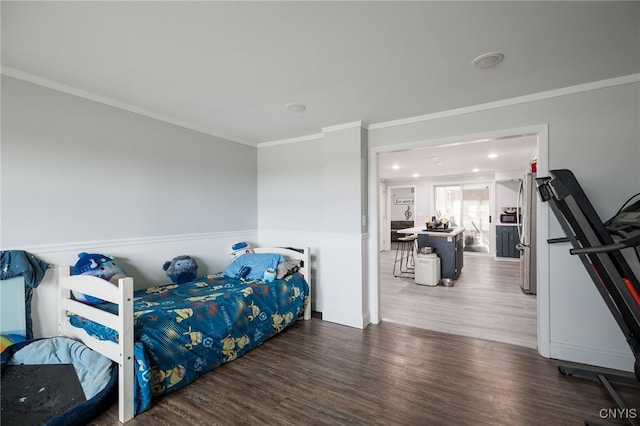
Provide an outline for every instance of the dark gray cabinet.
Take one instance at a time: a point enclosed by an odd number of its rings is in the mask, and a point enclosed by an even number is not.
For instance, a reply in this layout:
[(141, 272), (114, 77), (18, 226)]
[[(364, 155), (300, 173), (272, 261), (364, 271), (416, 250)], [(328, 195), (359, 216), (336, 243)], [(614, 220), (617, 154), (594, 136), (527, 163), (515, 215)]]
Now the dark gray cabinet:
[(418, 246), (422, 247), (426, 246), (433, 247), (435, 252), (440, 257), (441, 265), (441, 277), (446, 278), (457, 279), (459, 276), (463, 267), (463, 231), (454, 236), (418, 234)]
[(517, 226), (496, 226), (496, 253), (498, 257), (520, 258), (520, 251), (515, 247), (519, 241)]

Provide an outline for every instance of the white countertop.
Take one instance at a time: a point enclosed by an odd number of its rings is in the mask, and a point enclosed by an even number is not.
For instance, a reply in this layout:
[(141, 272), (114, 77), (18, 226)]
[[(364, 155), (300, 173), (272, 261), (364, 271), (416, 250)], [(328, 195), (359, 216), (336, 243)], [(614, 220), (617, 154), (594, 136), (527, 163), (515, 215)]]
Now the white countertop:
[(463, 232), (466, 229), (463, 227), (450, 228), (449, 232), (435, 231), (431, 231), (426, 229), (423, 225), (422, 227), (414, 227), (410, 228), (400, 229), (396, 231), (397, 233), (408, 234), (425, 234), (430, 236), (441, 237), (450, 237), (455, 236)]

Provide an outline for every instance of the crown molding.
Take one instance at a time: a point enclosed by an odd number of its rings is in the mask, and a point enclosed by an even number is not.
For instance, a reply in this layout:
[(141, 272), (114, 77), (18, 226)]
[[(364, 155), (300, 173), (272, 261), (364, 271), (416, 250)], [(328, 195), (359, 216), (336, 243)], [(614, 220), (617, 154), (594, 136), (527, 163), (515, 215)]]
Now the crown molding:
[(640, 74), (634, 74), (625, 76), (556, 89), (518, 97), (460, 108), (439, 112), (390, 121), (377, 123), (369, 125), (369, 129), (373, 130), (416, 123), (471, 113), (538, 101), (584, 92), (633, 83), (640, 82)]
[(357, 121), (331, 126), (323, 127), (321, 133), (298, 137), (272, 141), (259, 143), (257, 145), (258, 148), (268, 147), (278, 145), (300, 142), (318, 139), (321, 139), (325, 133), (353, 128), (363, 128), (368, 130), (369, 127), (368, 124), (363, 121)]
[(323, 137), (324, 133), (358, 127), (368, 130), (374, 130), (417, 123), (427, 121), (510, 106), (611, 87), (640, 82), (640, 73), (566, 87), (508, 99), (438, 112), (389, 121), (369, 124), (363, 121), (356, 121), (322, 128), (322, 133), (301, 136), (292, 138), (257, 143), (252, 143), (224, 136), (203, 127), (166, 116), (113, 99), (75, 88), (5, 66), (0, 66), (0, 74), (21, 80), (124, 110), (228, 141), (259, 148), (319, 139)]
[(5, 66), (0, 66), (0, 74), (71, 95), (89, 100), (143, 116), (194, 131), (225, 140), (255, 147), (257, 144), (234, 139), (217, 133), (207, 128), (160, 114), (113, 99), (66, 85)]
[(363, 128), (368, 130), (368, 125), (363, 121), (353, 121), (355, 122), (351, 122), (337, 125), (324, 127), (322, 128), (322, 132), (324, 133), (343, 130), (353, 128)]
[(272, 141), (259, 143), (257, 144), (257, 148), (269, 147), (272, 146), (301, 142), (318, 139), (321, 139), (323, 136), (322, 132), (317, 134), (315, 134), (304, 136), (298, 137)]

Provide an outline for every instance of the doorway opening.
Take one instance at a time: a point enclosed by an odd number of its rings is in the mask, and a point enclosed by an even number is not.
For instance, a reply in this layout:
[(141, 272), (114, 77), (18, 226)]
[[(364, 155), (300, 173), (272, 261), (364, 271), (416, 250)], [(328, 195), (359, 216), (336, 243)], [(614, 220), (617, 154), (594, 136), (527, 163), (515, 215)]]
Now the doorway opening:
[[(498, 180), (498, 169), (487, 173), (436, 176), (427, 184), (416, 182), (416, 226), (421, 226), (424, 213), (440, 215), (465, 228), (466, 254), (473, 255), (465, 260), (464, 269), (456, 285), (452, 287), (416, 285), (411, 279), (389, 279), (385, 265), (388, 253), (381, 244), (383, 237), (376, 241), (377, 263), (375, 272), (378, 279), (377, 288), (372, 290), (373, 300), (378, 302), (377, 318), (386, 321), (391, 321), (447, 333), (465, 335), (536, 348), (544, 355), (539, 344), (538, 329), (544, 329), (540, 323), (536, 297), (524, 294), (519, 287), (519, 262), (495, 259), (495, 244), (496, 206), (505, 202), (496, 200), (495, 185)], [(406, 148), (410, 156), (426, 163), (437, 164), (439, 160), (428, 148), (426, 141), (423, 146), (411, 146)], [(546, 126), (529, 133), (519, 133), (533, 139), (537, 151), (541, 134), (544, 140), (542, 161), (546, 163)], [(396, 183), (382, 181), (378, 172), (382, 168), (380, 156), (386, 152), (400, 152), (396, 146), (394, 151), (379, 150), (375, 155), (376, 188)], [(466, 143), (457, 141), (453, 144), (433, 146), (441, 153), (464, 146), (468, 152), (472, 143), (476, 149), (479, 141)], [(507, 141), (517, 148), (519, 136), (503, 135), (498, 140)], [(520, 315), (524, 309), (529, 317), (521, 324), (514, 325), (512, 318)], [(397, 306), (395, 318), (388, 316), (390, 304)], [(527, 161), (513, 166), (525, 171)], [(429, 318), (425, 318), (424, 312), (436, 313)], [(506, 306), (518, 307), (514, 310), (501, 309)], [(429, 192), (420, 191), (423, 186), (429, 187)], [(545, 300), (543, 313), (549, 308)], [(508, 328), (516, 332), (509, 337)], [(385, 203), (386, 198), (380, 198), (379, 203)], [(489, 328), (482, 324), (493, 324)], [(423, 181), (430, 178), (422, 177)], [(424, 155), (419, 151), (424, 149)]]

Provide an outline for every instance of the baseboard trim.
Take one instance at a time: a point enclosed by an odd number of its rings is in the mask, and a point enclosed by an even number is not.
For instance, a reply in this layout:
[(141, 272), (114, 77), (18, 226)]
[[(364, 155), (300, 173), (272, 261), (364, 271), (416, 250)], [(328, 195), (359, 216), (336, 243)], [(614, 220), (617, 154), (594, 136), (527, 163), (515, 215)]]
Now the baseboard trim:
[(569, 345), (550, 342), (550, 358), (562, 361), (566, 361), (606, 368), (623, 371), (632, 372), (634, 367), (634, 358), (629, 349), (629, 353), (623, 353)]
[(335, 323), (356, 328), (363, 329), (369, 324), (368, 314), (360, 315), (337, 311), (332, 310), (324, 309), (322, 313), (322, 317), (324, 321), (332, 322)]

